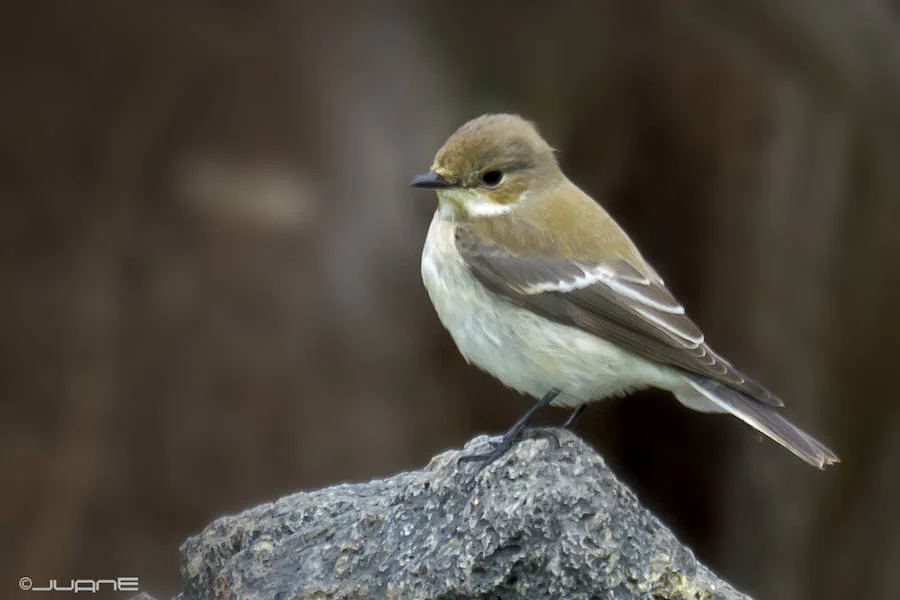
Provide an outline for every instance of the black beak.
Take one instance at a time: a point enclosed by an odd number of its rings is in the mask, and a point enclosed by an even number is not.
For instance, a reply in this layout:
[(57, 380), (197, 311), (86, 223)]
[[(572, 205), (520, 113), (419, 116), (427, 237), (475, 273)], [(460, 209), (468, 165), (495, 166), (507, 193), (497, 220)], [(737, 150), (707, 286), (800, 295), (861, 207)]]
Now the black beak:
[(453, 187), (455, 184), (446, 179), (442, 176), (434, 171), (429, 171), (429, 172), (416, 176), (410, 184), (410, 187), (432, 189)]

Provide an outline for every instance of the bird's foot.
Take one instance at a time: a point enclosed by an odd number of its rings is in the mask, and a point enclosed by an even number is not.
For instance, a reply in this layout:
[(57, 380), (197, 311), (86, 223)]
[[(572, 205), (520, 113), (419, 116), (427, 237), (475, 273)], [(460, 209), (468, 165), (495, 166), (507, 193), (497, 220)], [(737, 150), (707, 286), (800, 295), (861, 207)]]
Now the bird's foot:
[(517, 443), (526, 439), (546, 439), (553, 450), (559, 449), (561, 444), (555, 427), (529, 427), (516, 432), (515, 436), (506, 435), (488, 452), (463, 456), (458, 459), (458, 464), (469, 462), (481, 463), (472, 475), (474, 479), (481, 471), (501, 457)]
[(553, 450), (557, 450), (562, 446), (557, 432), (562, 428), (554, 427), (532, 427), (524, 430), (520, 437), (520, 441), (524, 439), (546, 439)]
[[(481, 466), (475, 471), (473, 477), (490, 464), (507, 452), (522, 436), (531, 418), (538, 410), (552, 402), (561, 393), (556, 389), (551, 389), (528, 411), (510, 429), (503, 437), (498, 445), (493, 448), (490, 452), (465, 456), (458, 458), (458, 463), (471, 462), (482, 462)], [(559, 446), (559, 441), (554, 434), (557, 447)], [(537, 434), (543, 437), (547, 434)]]
[(503, 436), (500, 442), (496, 445), (488, 452), (479, 454), (475, 454), (463, 456), (458, 459), (458, 464), (469, 462), (477, 462), (482, 463), (478, 471), (479, 471), (499, 458), (508, 451), (517, 440), (521, 436), (522, 432), (516, 432), (519, 434), (514, 438), (508, 435)]

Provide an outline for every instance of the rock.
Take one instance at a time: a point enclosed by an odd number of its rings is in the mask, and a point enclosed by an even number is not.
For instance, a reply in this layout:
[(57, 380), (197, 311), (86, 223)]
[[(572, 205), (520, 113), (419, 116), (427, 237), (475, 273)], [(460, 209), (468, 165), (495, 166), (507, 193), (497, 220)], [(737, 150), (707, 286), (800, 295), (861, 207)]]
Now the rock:
[(579, 438), (564, 430), (552, 430), (560, 442), (545, 437), (526, 439), (475, 476), (477, 463), (456, 464), (461, 455), (489, 450), (491, 440), (483, 435), (469, 442), (463, 451), (449, 451), (435, 457), (424, 469), (366, 483), (340, 485), (316, 491), (299, 493), (217, 520), (182, 546), (182, 573), (184, 589), (178, 600), (225, 599), (293, 600), (298, 599), (552, 599), (748, 599), (699, 563), (661, 522), (639, 504), (634, 494), (616, 479), (599, 456)]

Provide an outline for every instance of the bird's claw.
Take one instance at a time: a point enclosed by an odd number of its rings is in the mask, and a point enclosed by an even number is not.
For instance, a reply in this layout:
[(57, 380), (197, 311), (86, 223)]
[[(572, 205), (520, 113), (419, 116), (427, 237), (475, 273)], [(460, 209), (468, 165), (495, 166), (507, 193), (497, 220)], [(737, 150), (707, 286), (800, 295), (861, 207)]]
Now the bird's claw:
[(561, 447), (561, 443), (557, 434), (554, 428), (534, 427), (530, 427), (522, 430), (514, 437), (510, 437), (504, 436), (499, 443), (488, 452), (463, 456), (458, 458), (458, 464), (470, 462), (477, 462), (482, 463), (475, 472), (476, 475), (489, 465), (501, 457), (515, 444), (524, 439), (546, 439), (554, 451)]

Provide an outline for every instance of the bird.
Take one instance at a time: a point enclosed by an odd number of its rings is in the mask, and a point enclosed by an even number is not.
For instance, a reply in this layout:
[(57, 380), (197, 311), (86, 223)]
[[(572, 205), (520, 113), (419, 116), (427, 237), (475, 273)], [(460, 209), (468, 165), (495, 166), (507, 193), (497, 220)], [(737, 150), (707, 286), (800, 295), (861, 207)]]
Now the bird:
[(422, 252), (421, 277), (438, 317), (466, 361), (487, 372), (508, 387), (538, 400), (489, 452), (464, 457), (489, 465), (521, 438), (534, 414), (548, 404), (573, 410), (563, 427), (569, 427), (589, 403), (650, 387), (670, 391), (683, 405), (701, 412), (731, 414), (778, 443), (809, 464), (821, 469), (840, 460), (832, 450), (790, 422), (777, 411), (785, 405), (779, 398), (717, 354), (653, 267), (645, 260), (632, 240), (601, 205), (564, 176), (554, 151), (530, 121), (513, 114), (485, 114), (460, 126), (437, 152), (429, 171), (412, 179), (411, 187), (435, 190), (438, 202)]

